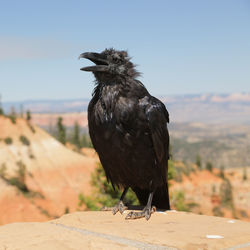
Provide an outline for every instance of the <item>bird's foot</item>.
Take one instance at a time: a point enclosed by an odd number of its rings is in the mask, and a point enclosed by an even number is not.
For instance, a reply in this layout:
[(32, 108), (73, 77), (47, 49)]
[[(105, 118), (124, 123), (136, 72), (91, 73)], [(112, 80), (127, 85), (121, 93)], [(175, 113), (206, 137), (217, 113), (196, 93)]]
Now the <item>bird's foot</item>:
[(132, 211), (127, 215), (125, 219), (138, 219), (144, 217), (145, 217), (146, 221), (147, 219), (148, 221), (151, 216), (151, 214), (152, 214), (156, 211), (156, 207), (155, 206), (149, 207), (146, 206), (142, 211), (138, 212)]
[(112, 211), (113, 215), (114, 215), (119, 211), (122, 215), (124, 211), (128, 209), (128, 207), (124, 205), (125, 204), (121, 201), (119, 201), (115, 207), (114, 207)]
[(119, 201), (116, 206), (112, 207), (105, 207), (101, 208), (101, 211), (112, 211), (113, 215), (114, 215), (119, 211), (122, 215), (124, 211), (128, 209), (128, 207), (124, 205), (125, 204), (121, 201)]

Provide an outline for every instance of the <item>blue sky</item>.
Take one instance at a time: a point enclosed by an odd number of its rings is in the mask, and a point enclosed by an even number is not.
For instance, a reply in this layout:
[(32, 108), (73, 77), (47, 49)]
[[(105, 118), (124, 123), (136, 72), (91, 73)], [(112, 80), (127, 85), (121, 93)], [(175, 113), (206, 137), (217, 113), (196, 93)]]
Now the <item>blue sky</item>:
[(202, 1), (198, 0), (154, 1), (131, 0), (81, 1), (46, 0), (40, 1), (13, 0), (5, 1), (1, 0), (0, 19), (0, 91), (3, 101), (46, 99), (65, 99), (90, 97), (93, 87), (93, 77), (91, 73), (79, 71), (81, 67), (89, 65), (87, 60), (76, 60), (79, 54), (86, 51), (99, 51), (111, 47), (128, 50), (133, 62), (138, 65), (137, 69), (143, 73), (141, 79), (152, 95), (171, 95), (176, 94), (250, 92), (250, 0), (216, 0)]

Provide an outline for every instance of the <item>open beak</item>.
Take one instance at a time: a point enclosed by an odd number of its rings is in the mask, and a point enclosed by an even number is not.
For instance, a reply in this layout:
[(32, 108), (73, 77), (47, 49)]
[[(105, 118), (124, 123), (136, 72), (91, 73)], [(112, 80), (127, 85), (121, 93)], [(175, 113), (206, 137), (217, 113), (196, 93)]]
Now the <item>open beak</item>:
[(78, 59), (83, 58), (89, 59), (90, 60), (97, 65), (94, 66), (90, 66), (81, 68), (80, 70), (86, 71), (97, 72), (95, 71), (103, 72), (107, 72), (109, 68), (108, 65), (108, 61), (103, 54), (96, 53), (92, 52), (85, 52), (87, 53), (82, 53), (78, 58)]

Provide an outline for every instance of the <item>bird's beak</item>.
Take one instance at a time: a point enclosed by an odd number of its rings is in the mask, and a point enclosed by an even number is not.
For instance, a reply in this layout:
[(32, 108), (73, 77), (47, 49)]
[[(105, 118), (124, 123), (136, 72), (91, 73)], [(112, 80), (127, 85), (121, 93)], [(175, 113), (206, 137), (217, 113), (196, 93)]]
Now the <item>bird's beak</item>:
[(109, 68), (108, 65), (108, 61), (103, 54), (96, 53), (90, 52), (85, 52), (87, 53), (82, 53), (78, 58), (78, 59), (83, 58), (89, 59), (90, 60), (96, 64), (95, 66), (90, 66), (81, 68), (80, 70), (86, 71), (90, 71), (94, 72), (99, 71), (103, 72), (107, 72)]

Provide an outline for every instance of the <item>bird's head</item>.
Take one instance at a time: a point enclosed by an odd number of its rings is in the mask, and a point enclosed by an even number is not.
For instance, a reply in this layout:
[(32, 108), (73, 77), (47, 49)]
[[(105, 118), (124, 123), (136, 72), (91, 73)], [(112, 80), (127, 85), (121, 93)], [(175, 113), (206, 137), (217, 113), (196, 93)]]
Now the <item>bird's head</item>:
[(117, 79), (130, 78), (135, 78), (140, 75), (135, 69), (134, 64), (129, 60), (131, 59), (126, 51), (119, 51), (112, 49), (106, 49), (100, 53), (89, 52), (83, 53), (78, 58), (85, 58), (91, 60), (96, 65), (81, 68), (80, 70), (93, 72), (98, 82), (108, 82), (113, 79)]

